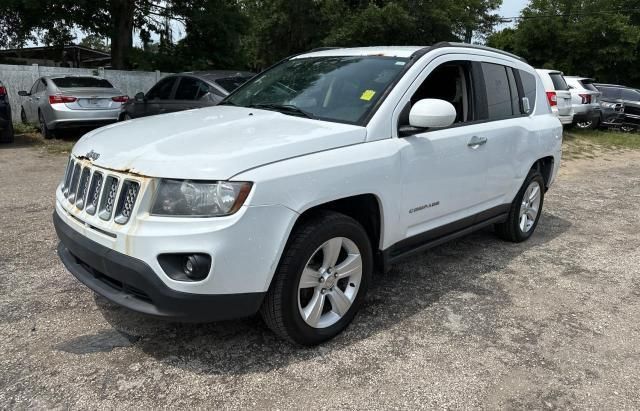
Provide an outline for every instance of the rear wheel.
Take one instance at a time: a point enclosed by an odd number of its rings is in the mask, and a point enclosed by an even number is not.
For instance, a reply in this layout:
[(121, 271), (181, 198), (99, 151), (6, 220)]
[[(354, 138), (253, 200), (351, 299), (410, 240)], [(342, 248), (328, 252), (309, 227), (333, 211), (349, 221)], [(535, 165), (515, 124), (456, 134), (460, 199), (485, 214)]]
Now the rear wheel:
[(38, 112), (39, 121), (39, 125), (41, 133), (45, 139), (52, 139), (54, 136), (54, 131), (48, 128), (42, 112)]
[(515, 242), (521, 242), (527, 240), (534, 232), (542, 212), (545, 182), (542, 176), (538, 170), (531, 170), (523, 185), (512, 203), (507, 220), (503, 223), (495, 224), (496, 233), (502, 238), (508, 241)]
[(341, 213), (323, 213), (300, 224), (292, 234), (261, 309), (261, 315), (269, 327), (278, 335), (295, 343), (303, 345), (315, 345), (332, 338), (345, 329), (354, 318), (366, 294), (373, 267), (371, 244), (363, 227), (355, 220)]

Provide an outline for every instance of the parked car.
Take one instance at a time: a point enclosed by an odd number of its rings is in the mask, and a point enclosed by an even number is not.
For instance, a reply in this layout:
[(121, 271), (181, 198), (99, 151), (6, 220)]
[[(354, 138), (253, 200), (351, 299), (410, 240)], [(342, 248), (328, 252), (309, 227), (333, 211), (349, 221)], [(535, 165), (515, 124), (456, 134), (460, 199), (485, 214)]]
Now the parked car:
[(209, 71), (203, 72), (180, 73), (163, 78), (146, 93), (137, 93), (135, 97), (122, 107), (122, 111), (118, 119), (122, 121), (134, 118), (198, 108), (215, 105), (224, 99), (227, 95), (249, 79), (255, 75), (249, 72), (227, 71)]
[(58, 130), (67, 128), (88, 127), (97, 127), (117, 121), (121, 105), (128, 100), (127, 96), (115, 87), (106, 79), (90, 76), (47, 76), (37, 79), (29, 91), (20, 91), (18, 95), (26, 97), (21, 106), (21, 119), (23, 123), (33, 124), (39, 127), (45, 139), (52, 139)]
[(573, 121), (572, 98), (570, 90), (561, 71), (540, 69), (537, 69), (543, 84), (549, 104), (553, 112), (560, 120), (563, 125), (571, 125)]
[(600, 92), (594, 85), (594, 80), (590, 78), (574, 76), (565, 76), (564, 78), (569, 86), (572, 99), (572, 108), (574, 116), (573, 123), (576, 127), (583, 129), (594, 129), (598, 127), (601, 116), (601, 109), (599, 101)]
[(282, 337), (303, 345), (317, 344), (338, 334), (353, 320), (366, 295), (374, 268), (385, 271), (396, 261), (492, 224), (500, 238), (519, 243), (531, 237), (540, 219), (545, 193), (554, 181), (561, 157), (562, 125), (550, 109), (541, 80), (533, 68), (513, 54), (470, 44), (440, 43), (430, 47), (374, 47), (322, 50), (290, 57), (245, 83), (217, 106), (126, 122), (88, 133), (74, 147), (56, 196), (54, 223), (60, 241), (58, 253), (68, 270), (93, 291), (120, 305), (139, 312), (182, 321), (211, 321), (251, 315), (259, 311), (272, 330)]
[(14, 140), (14, 131), (13, 127), (12, 118), (11, 106), (9, 101), (7, 89), (0, 80), (0, 143), (12, 143)]
[(640, 126), (640, 90), (635, 89), (624, 86), (611, 84), (594, 84), (601, 93), (601, 105), (603, 112), (602, 121), (602, 125), (612, 127), (618, 127), (625, 131), (630, 131), (637, 130)]

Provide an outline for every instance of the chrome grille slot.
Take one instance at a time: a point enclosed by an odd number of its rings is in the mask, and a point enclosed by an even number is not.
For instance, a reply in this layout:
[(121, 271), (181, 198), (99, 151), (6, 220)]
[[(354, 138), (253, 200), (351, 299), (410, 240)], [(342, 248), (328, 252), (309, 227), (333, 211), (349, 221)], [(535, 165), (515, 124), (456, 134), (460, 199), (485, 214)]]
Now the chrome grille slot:
[(80, 176), (81, 167), (79, 163), (76, 163), (74, 167), (72, 175), (70, 184), (68, 189), (67, 196), (68, 200), (73, 204), (75, 200), (78, 185)]
[(110, 219), (112, 214), (116, 199), (117, 192), (119, 180), (113, 176), (107, 176), (105, 186), (103, 193), (100, 204), (99, 217), (105, 221)]
[(86, 203), (86, 212), (91, 215), (94, 215), (97, 209), (100, 197), (100, 193), (102, 188), (103, 177), (102, 173), (95, 171), (93, 175), (87, 197)]
[(65, 196), (67, 195), (72, 173), (74, 162), (72, 158), (70, 158), (68, 162), (68, 164), (65, 170), (65, 174), (64, 176), (62, 189)]
[(129, 180), (124, 180), (116, 209), (116, 214), (114, 220), (117, 223), (122, 224), (126, 224), (131, 216), (139, 190), (139, 183)]
[(79, 183), (76, 198), (75, 204), (78, 209), (83, 209), (85, 204), (89, 183), (91, 170), (87, 167), (85, 167), (82, 172)]

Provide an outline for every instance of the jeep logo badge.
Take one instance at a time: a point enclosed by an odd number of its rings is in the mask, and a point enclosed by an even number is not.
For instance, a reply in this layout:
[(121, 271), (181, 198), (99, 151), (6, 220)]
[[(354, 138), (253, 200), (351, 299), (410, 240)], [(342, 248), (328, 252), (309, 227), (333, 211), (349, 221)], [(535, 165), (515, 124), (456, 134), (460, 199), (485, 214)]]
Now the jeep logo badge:
[(91, 160), (93, 161), (97, 160), (100, 156), (100, 154), (92, 150), (86, 154), (86, 157)]

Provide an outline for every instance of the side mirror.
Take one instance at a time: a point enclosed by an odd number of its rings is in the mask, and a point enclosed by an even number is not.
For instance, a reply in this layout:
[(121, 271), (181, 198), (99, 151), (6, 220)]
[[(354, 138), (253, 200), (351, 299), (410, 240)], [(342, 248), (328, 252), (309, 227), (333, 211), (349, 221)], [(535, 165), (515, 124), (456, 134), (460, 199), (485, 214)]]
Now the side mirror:
[(139, 93), (135, 94), (134, 98), (137, 102), (141, 102), (145, 101), (145, 96), (143, 92), (137, 92)]
[(24, 90), (20, 90), (19, 92), (18, 90), (18, 95), (24, 97), (29, 96), (30, 94), (30, 93)]
[(410, 126), (420, 128), (440, 128), (447, 127), (453, 124), (457, 115), (455, 107), (447, 101), (438, 99), (422, 99), (415, 103), (412, 107), (409, 114), (409, 122)]

